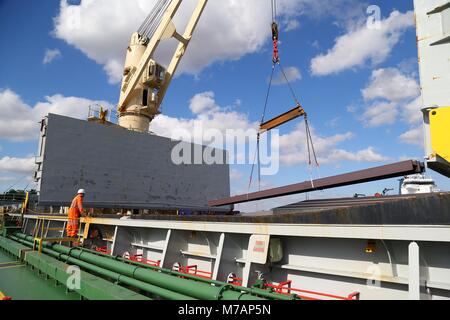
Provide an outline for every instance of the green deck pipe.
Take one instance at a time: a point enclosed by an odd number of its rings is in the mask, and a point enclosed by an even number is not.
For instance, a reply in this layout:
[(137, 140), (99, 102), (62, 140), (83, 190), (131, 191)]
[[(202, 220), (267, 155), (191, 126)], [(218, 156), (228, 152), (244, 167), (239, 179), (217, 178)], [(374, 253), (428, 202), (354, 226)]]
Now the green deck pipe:
[[(217, 286), (222, 286), (227, 284), (227, 283), (216, 280), (209, 279), (200, 277), (193, 275), (177, 272), (172, 270), (154, 266), (123, 258), (119, 256), (113, 256), (102, 253), (85, 248), (81, 248), (81, 250), (94, 254), (98, 256), (105, 257), (113, 260), (135, 265), (145, 268), (179, 277), (187, 278), (193, 280), (206, 283), (213, 284)], [(269, 299), (280, 300), (302, 300), (298, 296), (294, 294), (288, 295), (276, 293), (265, 289), (255, 288), (251, 288), (233, 285), (234, 288), (240, 291), (242, 291)]]
[[(223, 286), (228, 284), (226, 283), (215, 280), (198, 277), (196, 276), (178, 272), (168, 269), (152, 266), (123, 258), (119, 256), (114, 256), (108, 255), (84, 248), (79, 249), (93, 254), (103, 257), (111, 259), (115, 261), (121, 261), (128, 264), (131, 264), (156, 271), (165, 273), (174, 276), (186, 278), (200, 282), (211, 284), (218, 286)], [(258, 288), (251, 288), (239, 286), (232, 286), (237, 290), (248, 293), (252, 295), (260, 296), (264, 298), (278, 300), (302, 300), (294, 294), (290, 295), (281, 294)]]
[[(67, 263), (73, 264), (83, 268), (90, 271), (112, 279), (118, 283), (123, 283), (156, 295), (164, 299), (171, 300), (194, 300), (194, 298), (161, 288), (135, 279), (118, 274), (118, 273), (107, 270), (94, 265), (55, 251), (47, 248), (43, 248), (43, 252), (48, 254), (54, 257)], [(30, 242), (16, 237), (14, 236), (9, 237), (16, 241), (28, 246), (33, 246)]]
[[(174, 271), (173, 270), (156, 267), (119, 257), (115, 257), (107, 255), (104, 256), (109, 257), (112, 259), (121, 261), (125, 263), (132, 264), (145, 268), (154, 270), (169, 274), (174, 276), (187, 278), (195, 281), (207, 283), (217, 285), (226, 285), (226, 283), (216, 280), (209, 279), (198, 277), (194, 275), (191, 275)], [(258, 288), (251, 288), (233, 285), (236, 290), (243, 291), (253, 295), (257, 295), (268, 299), (281, 300), (302, 300), (294, 294), (290, 295), (281, 294)]]
[[(233, 286), (226, 284), (219, 287), (205, 283), (188, 280), (158, 272), (151, 271), (145, 268), (124, 263), (84, 251), (78, 248), (71, 248), (56, 244), (43, 242), (43, 246), (54, 249), (53, 250), (92, 264), (105, 269), (139, 280), (149, 283), (158, 287), (173, 291), (202, 300), (259, 300), (263, 299), (248, 293), (243, 293), (233, 288)], [(20, 233), (16, 233), (17, 237), (32, 243), (34, 238)]]

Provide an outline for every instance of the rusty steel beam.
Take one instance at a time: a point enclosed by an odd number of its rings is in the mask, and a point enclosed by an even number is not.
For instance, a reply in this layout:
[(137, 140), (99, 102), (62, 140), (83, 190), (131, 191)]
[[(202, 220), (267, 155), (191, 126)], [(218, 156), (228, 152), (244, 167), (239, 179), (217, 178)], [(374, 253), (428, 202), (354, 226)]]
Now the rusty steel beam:
[(377, 167), (329, 177), (290, 185), (242, 195), (239, 195), (228, 198), (213, 200), (209, 201), (208, 205), (212, 207), (222, 206), (272, 198), (296, 194), (309, 192), (317, 190), (322, 190), (356, 184), (380, 180), (423, 172), (424, 170), (424, 164), (418, 161), (410, 160), (405, 161)]

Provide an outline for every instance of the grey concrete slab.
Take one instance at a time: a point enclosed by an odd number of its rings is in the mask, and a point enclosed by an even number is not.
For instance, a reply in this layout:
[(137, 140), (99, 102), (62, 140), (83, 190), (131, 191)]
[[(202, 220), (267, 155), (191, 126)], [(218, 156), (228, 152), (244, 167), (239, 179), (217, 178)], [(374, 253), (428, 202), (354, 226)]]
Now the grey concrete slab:
[[(57, 115), (49, 114), (41, 131), (40, 153), (37, 158), (38, 167), (36, 177), (38, 177), (40, 193), (39, 200), (40, 205), (68, 205), (79, 187), (86, 189), (85, 206), (90, 207), (144, 209), (205, 209), (209, 199), (225, 197), (230, 196), (230, 185), (229, 168), (228, 164), (189, 164), (175, 165), (171, 159), (172, 148), (180, 142), (159, 136), (129, 131), (116, 126), (107, 126)], [(222, 152), (225, 160), (227, 154), (221, 150), (215, 149)], [(193, 143), (184, 145), (194, 147)]]

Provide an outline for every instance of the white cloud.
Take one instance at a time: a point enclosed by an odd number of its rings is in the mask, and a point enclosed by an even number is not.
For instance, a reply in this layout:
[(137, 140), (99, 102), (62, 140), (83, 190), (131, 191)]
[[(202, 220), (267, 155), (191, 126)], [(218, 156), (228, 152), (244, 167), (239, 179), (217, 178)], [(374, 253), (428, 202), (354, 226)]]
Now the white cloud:
[(382, 20), (380, 29), (370, 29), (364, 24), (357, 29), (351, 31), (337, 38), (333, 47), (327, 53), (318, 55), (311, 60), (311, 70), (313, 75), (320, 76), (338, 73), (348, 69), (361, 66), (369, 62), (374, 66), (384, 61), (390, 54), (395, 45), (399, 42), (401, 36), (406, 30), (414, 25), (413, 11), (402, 13), (394, 10), (387, 19)]
[(315, 40), (310, 44), (312, 48), (317, 49), (321, 48), (320, 47), (320, 42), (317, 40)]
[(325, 126), (332, 128), (336, 128), (339, 127), (341, 119), (340, 117), (336, 117), (330, 120), (325, 123)]
[[(422, 138), (423, 134), (421, 128), (416, 126), (421, 123), (423, 118), (421, 110), (422, 108), (422, 102), (419, 85), (416, 79), (415, 69), (410, 66), (404, 70), (410, 70), (410, 74), (405, 73), (396, 68), (377, 69), (372, 72), (371, 80), (367, 87), (361, 90), (363, 98), (367, 101), (375, 100), (375, 102), (365, 107), (365, 112), (358, 119), (368, 127), (377, 127), (382, 125), (393, 124), (400, 120), (410, 126), (409, 130), (399, 136), (399, 140), (403, 143), (416, 145), (423, 147)], [(400, 65), (408, 65), (415, 61), (410, 59)]]
[(382, 162), (390, 160), (390, 158), (379, 154), (376, 151), (372, 146), (367, 148), (353, 153), (343, 150), (333, 150), (329, 157), (329, 161), (339, 161), (346, 160), (344, 161), (365, 162)]
[(369, 106), (360, 118), (366, 127), (377, 127), (383, 125), (389, 124), (393, 124), (396, 122), (398, 113), (397, 106), (395, 103), (382, 102)]
[[(182, 119), (161, 115), (157, 116), (152, 122), (150, 126), (151, 131), (161, 136), (171, 137), (174, 132), (180, 130), (184, 130), (193, 134), (194, 141), (202, 141), (202, 132), (193, 129), (200, 126), (203, 130), (214, 129), (226, 134), (226, 129), (233, 129), (245, 131), (252, 129), (257, 130), (259, 123), (250, 121), (246, 114), (233, 110), (219, 106), (215, 100), (213, 92), (208, 91), (196, 95), (190, 100), (191, 108), (193, 112), (194, 118), (190, 119)], [(311, 131), (315, 148), (318, 158), (320, 164), (335, 163), (344, 160), (348, 161), (367, 162), (377, 162), (386, 160), (387, 158), (376, 153), (372, 146), (365, 149), (352, 152), (336, 147), (341, 143), (349, 140), (354, 137), (353, 133), (348, 132), (331, 136), (323, 136), (315, 132), (314, 128), (311, 127)], [(300, 122), (294, 130), (286, 134), (280, 135), (279, 143), (280, 157), (281, 163), (288, 165), (295, 165), (308, 162), (305, 129), (304, 123)]]
[(286, 67), (288, 68), (284, 68), (285, 76), (287, 77), (285, 78), (281, 71), (279, 73), (273, 80), (272, 82), (275, 86), (276, 85), (286, 84), (286, 78), (290, 82), (294, 82), (298, 80), (301, 80), (302, 76), (300, 71), (298, 68), (294, 67)]
[(347, 112), (351, 113), (355, 113), (357, 112), (359, 108), (357, 106), (353, 105), (350, 105), (346, 107)]
[[(77, 4), (71, 4), (66, 0), (61, 0), (60, 10), (54, 21), (54, 35), (80, 50), (91, 59), (102, 65), (111, 83), (120, 82), (126, 50), (130, 37), (154, 6), (157, 0), (95, 0), (85, 0)], [(189, 48), (180, 66), (179, 73), (197, 74), (204, 68), (216, 62), (237, 60), (248, 54), (257, 53), (271, 36), (270, 29), (271, 13), (269, 1), (253, 0), (243, 1), (209, 1), (199, 23)], [(336, 18), (338, 24), (346, 25), (364, 11), (353, 9), (362, 5), (355, 0), (337, 0), (333, 1), (317, 0), (278, 0), (278, 12), (280, 21), (286, 21), (287, 30), (297, 27), (297, 18), (305, 14), (314, 18), (330, 15)], [(175, 20), (177, 26), (184, 26), (196, 1), (184, 1)], [(164, 57), (168, 56), (168, 47), (164, 47), (156, 56), (167, 62)]]
[(283, 29), (287, 32), (295, 30), (299, 28), (300, 26), (300, 22), (298, 20), (294, 19), (291, 19), (285, 22), (285, 29)]
[(194, 96), (190, 101), (190, 107), (191, 111), (195, 114), (200, 114), (206, 112), (217, 111), (219, 108), (216, 103), (214, 98), (215, 96), (214, 92), (210, 91), (202, 93), (201, 93)]
[[(79, 49), (89, 57), (103, 66), (109, 77), (110, 82), (115, 83), (120, 80), (127, 47), (131, 34), (138, 29), (140, 24), (151, 10), (156, 0), (151, 1), (137, 0), (133, 1), (113, 0), (99, 0), (95, 1), (83, 1), (78, 5), (72, 5), (62, 0), (59, 14), (55, 19), (55, 35), (59, 38)], [(257, 52), (269, 35), (270, 10), (268, 8), (269, 3), (262, 5), (260, 0), (249, 0), (245, 1), (210, 1), (205, 10), (186, 55), (180, 67), (180, 72), (196, 74), (205, 67), (216, 61), (235, 60), (249, 53)], [(175, 18), (176, 25), (183, 26), (189, 17), (194, 1), (184, 2), (180, 10), (180, 15)], [(165, 46), (157, 56), (161, 58), (167, 56), (169, 47)]]
[(0, 174), (3, 176), (4, 173), (32, 173), (34, 170), (35, 165), (35, 161), (34, 157), (22, 158), (20, 158), (10, 157), (7, 156), (0, 159)]
[[(17, 141), (35, 139), (38, 135), (38, 121), (49, 112), (77, 118), (86, 118), (88, 106), (97, 103), (108, 106), (106, 102), (98, 102), (80, 98), (57, 95), (46, 97), (46, 101), (38, 103), (33, 107), (28, 105), (13, 91), (7, 89), (0, 92), (0, 112), (6, 116), (0, 120), (0, 134), (2, 138)], [(175, 130), (185, 130), (192, 133), (197, 141), (202, 141), (203, 132), (197, 132), (193, 129), (200, 126), (204, 130), (212, 129), (217, 130), (225, 134), (228, 129), (241, 130), (242, 134), (251, 129), (256, 130), (259, 124), (250, 120), (247, 114), (233, 110), (237, 106), (225, 107), (218, 106), (213, 92), (209, 91), (195, 95), (190, 101), (190, 107), (194, 117), (190, 119), (181, 119), (159, 114), (151, 124), (150, 129), (157, 134), (164, 136), (171, 137)], [(321, 136), (311, 127), (313, 138), (320, 164), (336, 162), (343, 160), (358, 161), (381, 161), (383, 157), (375, 153), (373, 149), (361, 150), (353, 152), (337, 148), (338, 144), (353, 138), (353, 134), (349, 132), (332, 136)], [(307, 162), (305, 132), (303, 121), (292, 132), (280, 136), (280, 159), (282, 163), (291, 165)], [(12, 158), (3, 158), (3, 166), (9, 170), (16, 166), (18, 171), (29, 170), (34, 160), (27, 159), (22, 161)]]
[(407, 104), (403, 105), (401, 110), (402, 114), (402, 121), (410, 125), (410, 129), (399, 136), (399, 140), (404, 143), (418, 146), (423, 149), (423, 129), (421, 125), (420, 125), (423, 121), (423, 115), (421, 111), (423, 107), (421, 98), (420, 96), (415, 99)]
[[(314, 128), (310, 128), (313, 142), (319, 164), (325, 164), (336, 163), (342, 161), (369, 162), (381, 162), (389, 159), (377, 153), (373, 147), (369, 147), (366, 149), (354, 151), (348, 151), (338, 147), (339, 144), (354, 138), (354, 134), (350, 132), (342, 134), (337, 134), (333, 136), (322, 136), (316, 133)], [(308, 163), (308, 151), (305, 136), (305, 127), (304, 123), (300, 123), (291, 133), (280, 136), (280, 161), (285, 164), (292, 165), (303, 163)]]
[(420, 155), (419, 157), (416, 153), (416, 155), (412, 155), (406, 156), (407, 155), (402, 155), (398, 157), (398, 161), (405, 161), (420, 157)]
[(62, 56), (62, 55), (59, 49), (46, 49), (45, 56), (44, 54), (43, 64), (49, 64), (55, 60), (57, 58)]
[(38, 122), (49, 113), (53, 113), (81, 119), (86, 119), (88, 114), (88, 107), (97, 103), (107, 107), (111, 108), (110, 104), (104, 101), (93, 101), (88, 99), (75, 97), (65, 97), (61, 95), (45, 96), (46, 101), (37, 103), (33, 106), (28, 105), (22, 100), (20, 96), (10, 89), (0, 90), (0, 113), (2, 116), (0, 119), (0, 137), (3, 139), (18, 141), (32, 140), (38, 138), (39, 127)]
[(414, 75), (409, 75), (402, 72), (396, 68), (386, 68), (374, 70), (371, 77), (370, 82), (365, 88), (361, 90), (363, 98), (366, 102), (371, 101), (375, 101), (366, 106), (363, 114), (358, 119), (368, 127), (377, 127), (382, 125), (393, 124), (400, 120), (410, 125), (419, 123), (422, 118), (420, 110), (421, 107), (420, 88)]
[[(232, 110), (233, 106), (226, 108), (219, 106), (215, 101), (213, 92), (209, 91), (197, 94), (190, 100), (190, 108), (194, 117), (189, 119), (172, 117), (162, 114), (157, 116), (150, 124), (150, 130), (158, 135), (172, 138), (174, 133), (183, 131), (191, 133), (193, 137), (182, 137), (190, 141), (203, 141), (203, 135), (206, 130), (219, 130), (224, 136), (227, 130), (241, 130), (242, 134), (249, 129), (257, 130), (259, 123), (253, 122), (249, 119), (247, 114)], [(201, 127), (202, 131), (194, 130)]]
[(373, 100), (379, 98), (385, 99), (394, 102), (399, 102), (407, 99), (416, 98), (420, 93), (420, 89), (417, 80), (402, 73), (397, 68), (387, 68), (385, 69), (380, 69), (372, 71), (371, 82), (366, 88), (362, 90), (362, 94), (365, 100)]
[(399, 137), (400, 141), (403, 143), (414, 145), (418, 146), (423, 147), (423, 129), (420, 125), (419, 127), (415, 127), (404, 133)]
[(410, 102), (402, 106), (402, 120), (407, 123), (411, 125), (419, 123), (421, 123), (423, 119), (423, 116), (421, 111), (422, 107), (423, 109), (421, 96), (418, 96), (417, 98)]
[(36, 118), (32, 116), (32, 111), (31, 107), (24, 103), (20, 97), (14, 92), (8, 89), (0, 92), (0, 113), (2, 116), (0, 119), (0, 137), (4, 139), (20, 141), (29, 139), (33, 135), (37, 138), (38, 123)]

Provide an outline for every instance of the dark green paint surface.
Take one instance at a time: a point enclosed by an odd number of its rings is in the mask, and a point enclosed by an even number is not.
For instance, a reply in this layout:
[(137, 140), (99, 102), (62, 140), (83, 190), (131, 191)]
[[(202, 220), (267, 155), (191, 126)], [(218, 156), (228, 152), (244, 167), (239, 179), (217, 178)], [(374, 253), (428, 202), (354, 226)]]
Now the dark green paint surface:
[(17, 261), (15, 258), (7, 254), (3, 251), (0, 251), (0, 291), (6, 295), (11, 296), (13, 300), (80, 300), (79, 294), (73, 293), (66, 294), (65, 286), (59, 285), (57, 287), (54, 280), (46, 280), (44, 275), (39, 275), (37, 271), (30, 268), (22, 264), (16, 265), (12, 267), (2, 267), (2, 264)]

